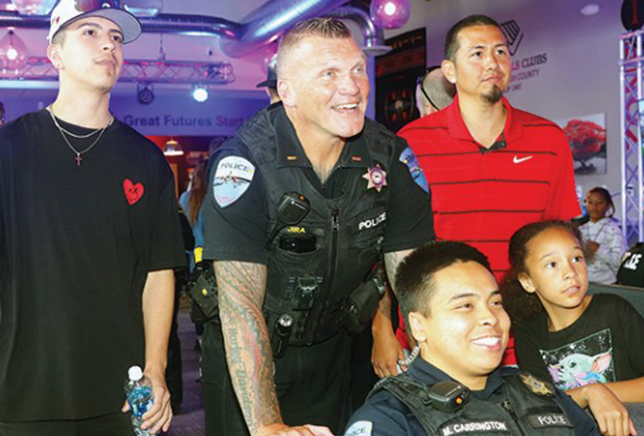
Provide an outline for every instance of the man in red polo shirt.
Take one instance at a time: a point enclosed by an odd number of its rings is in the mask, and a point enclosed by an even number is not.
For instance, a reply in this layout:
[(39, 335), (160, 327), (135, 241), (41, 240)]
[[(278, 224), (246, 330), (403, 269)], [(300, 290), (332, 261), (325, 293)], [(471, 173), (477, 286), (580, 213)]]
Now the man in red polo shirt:
[[(525, 223), (549, 219), (569, 219), (581, 213), (576, 195), (571, 152), (566, 138), (560, 128), (548, 120), (512, 107), (503, 94), (510, 84), (511, 60), (505, 38), (497, 22), (487, 16), (472, 15), (456, 23), (446, 35), (445, 56), (441, 68), (446, 78), (456, 86), (457, 94), (452, 104), (435, 114), (421, 118), (405, 126), (399, 133), (414, 151), (431, 187), (436, 238), (463, 241), (478, 248), (488, 257), (497, 280), (501, 281), (508, 268), (508, 243), (512, 234)], [(516, 363), (512, 355), (506, 355), (505, 363)]]

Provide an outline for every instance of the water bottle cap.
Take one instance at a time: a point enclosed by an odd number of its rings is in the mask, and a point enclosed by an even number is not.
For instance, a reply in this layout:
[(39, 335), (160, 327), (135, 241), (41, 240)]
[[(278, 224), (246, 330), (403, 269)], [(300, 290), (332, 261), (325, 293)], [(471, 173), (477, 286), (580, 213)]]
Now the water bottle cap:
[(128, 373), (129, 379), (133, 381), (137, 381), (141, 380), (143, 376), (143, 373), (142, 368), (136, 365), (129, 368)]

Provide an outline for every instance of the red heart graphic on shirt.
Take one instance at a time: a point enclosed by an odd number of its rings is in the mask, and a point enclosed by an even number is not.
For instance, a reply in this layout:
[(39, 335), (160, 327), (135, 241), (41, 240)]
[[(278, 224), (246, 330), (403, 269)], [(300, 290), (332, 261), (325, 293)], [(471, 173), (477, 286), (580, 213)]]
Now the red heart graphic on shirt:
[(130, 179), (125, 179), (123, 183), (124, 192), (129, 205), (133, 205), (140, 200), (144, 193), (144, 186), (140, 183), (133, 184)]

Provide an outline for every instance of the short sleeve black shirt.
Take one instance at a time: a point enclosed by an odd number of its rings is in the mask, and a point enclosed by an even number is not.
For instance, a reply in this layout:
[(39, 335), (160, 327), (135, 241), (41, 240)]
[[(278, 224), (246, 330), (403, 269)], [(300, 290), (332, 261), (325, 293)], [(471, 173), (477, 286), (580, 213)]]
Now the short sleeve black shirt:
[[(142, 293), (148, 272), (182, 266), (185, 262), (172, 173), (159, 148), (124, 124), (116, 120), (92, 149), (83, 155), (81, 166), (44, 109), (0, 127), (0, 421), (20, 421), (81, 419), (119, 412), (123, 402), (123, 386), (128, 367), (135, 364), (144, 365), (144, 335), (142, 313)], [(63, 127), (77, 134), (86, 134), (92, 131), (61, 122)], [(88, 145), (72, 137), (71, 141), (82, 151)]]

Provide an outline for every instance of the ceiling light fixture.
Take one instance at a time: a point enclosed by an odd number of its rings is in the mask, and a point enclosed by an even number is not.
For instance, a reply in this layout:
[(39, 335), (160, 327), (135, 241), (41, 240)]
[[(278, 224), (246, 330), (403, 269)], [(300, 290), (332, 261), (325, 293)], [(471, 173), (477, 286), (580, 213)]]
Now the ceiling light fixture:
[(164, 155), (169, 156), (180, 156), (184, 154), (184, 152), (179, 142), (173, 139), (169, 139), (166, 143), (163, 150)]
[(589, 3), (584, 6), (581, 10), (581, 14), (585, 16), (592, 16), (598, 14), (600, 10), (600, 7), (598, 3)]
[(385, 29), (397, 29), (403, 27), (407, 22), (410, 15), (411, 9), (409, 0), (372, 0), (370, 6), (370, 16), (376, 26)]
[(26, 64), (28, 57), (28, 53), (27, 48), (23, 41), (15, 34), (13, 29), (9, 29), (7, 33), (0, 41), (0, 68), (7, 70), (19, 70)]
[(208, 100), (209, 96), (209, 95), (208, 91), (206, 87), (202, 85), (195, 85), (192, 92), (192, 96), (195, 101), (199, 103), (203, 103)]
[(40, 16), (49, 15), (57, 2), (57, 0), (11, 0), (11, 2), (14, 6), (17, 11), (22, 15), (31, 15)]
[(138, 82), (137, 85), (137, 100), (140, 104), (147, 105), (153, 102), (155, 98), (155, 95), (153, 91), (153, 84), (146, 82)]

